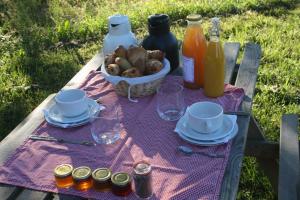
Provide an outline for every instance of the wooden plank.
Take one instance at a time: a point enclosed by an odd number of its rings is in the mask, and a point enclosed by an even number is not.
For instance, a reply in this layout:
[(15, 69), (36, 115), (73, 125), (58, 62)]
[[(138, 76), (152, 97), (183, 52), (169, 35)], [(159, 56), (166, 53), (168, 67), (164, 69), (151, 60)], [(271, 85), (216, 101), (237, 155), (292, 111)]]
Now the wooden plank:
[(4, 184), (0, 184), (0, 195), (1, 199), (15, 199), (22, 191), (23, 190), (19, 187), (12, 186)]
[(245, 146), (246, 137), (248, 129), (250, 118), (249, 116), (239, 116), (237, 122), (239, 129), (239, 131), (237, 135), (233, 140), (229, 159), (226, 167), (221, 189), (220, 194), (220, 198), (218, 199), (227, 200), (232, 200), (236, 199), (236, 197), (238, 189), (240, 174), (241, 169), (242, 165), (242, 161), (244, 156), (243, 154)]
[(240, 47), (240, 43), (234, 42), (229, 42), (224, 44), (225, 62), (225, 83), (231, 83), (231, 81), (233, 77), (233, 73), (236, 66), (236, 62), (237, 60)]
[[(239, 43), (233, 42), (228, 42), (224, 44), (225, 61), (225, 83), (230, 83), (233, 77), (233, 75), (232, 77), (236, 65), (236, 61), (238, 56), (240, 45)], [(183, 75), (182, 67), (182, 64), (180, 64), (180, 66), (170, 74), (174, 75), (181, 76)], [(180, 55), (180, 63), (182, 63), (181, 54)]]
[(248, 139), (245, 151), (245, 156), (250, 156), (258, 158), (267, 159), (278, 159), (279, 155), (279, 144), (275, 142), (264, 141), (258, 140), (251, 140), (249, 141)]
[(253, 99), (256, 82), (259, 63), (260, 63), (261, 53), (261, 49), (259, 45), (257, 44), (251, 43), (247, 43), (245, 49), (244, 55), (238, 72), (237, 77), (235, 84), (238, 87), (242, 87), (245, 91), (245, 96), (244, 101), (243, 101), (241, 106), (242, 110), (250, 113), (252, 105), (252, 101)]
[(8, 136), (1, 141), (0, 146), (0, 164), (3, 164), (4, 162), (13, 151), (23, 143), (24, 140), (39, 126), (44, 119), (42, 112), (42, 110), (52, 103), (51, 102), (51, 101), (55, 95), (56, 94), (53, 94), (49, 96), (34, 110), (12, 131)]
[(60, 194), (53, 194), (53, 199), (51, 200), (84, 200), (87, 199), (82, 197), (70, 195)]
[(268, 178), (269, 179), (275, 193), (277, 193), (278, 189), (278, 164), (277, 160), (279, 156), (279, 144), (277, 143), (272, 142), (268, 142), (264, 137), (263, 133), (256, 120), (255, 120), (252, 115), (250, 119), (250, 124), (249, 126), (246, 146), (245, 153), (246, 156), (252, 156), (256, 157), (256, 159), (260, 167)]
[(258, 123), (253, 117), (254, 116), (251, 116), (250, 121), (248, 133), (247, 137), (247, 141), (254, 140), (266, 141), (262, 131)]
[[(44, 119), (43, 117), (42, 110), (44, 108), (50, 103), (54, 96), (54, 94), (53, 94), (48, 97), (31, 113), (9, 134), (6, 138), (1, 141), (0, 146), (0, 164), (2, 165), (13, 151), (22, 144), (25, 139), (37, 128)], [(0, 187), (0, 194), (3, 193), (8, 197), (15, 197), (11, 199), (14, 199), (20, 189), (19, 187), (18, 187), (7, 185), (7, 187), (3, 186), (4, 187)]]
[[(241, 168), (244, 155), (244, 151), (246, 144), (248, 129), (250, 121), (250, 116), (239, 116), (237, 121), (239, 129), (239, 133), (237, 135), (233, 140), (230, 155), (224, 176), (221, 189), (220, 198), (225, 200), (236, 199), (238, 188)], [(255, 87), (256, 83), (257, 73), (258, 68), (261, 54), (260, 45), (250, 43), (246, 45), (243, 59), (239, 69), (235, 85), (243, 88), (245, 92), (245, 96), (244, 100), (241, 105), (242, 110), (250, 113), (252, 105), (252, 101)]]
[[(53, 103), (52, 100), (55, 95), (54, 93), (48, 97), (33, 111), (5, 138), (1, 141), (0, 146), (0, 164), (2, 164), (15, 149), (22, 144), (25, 139), (42, 123), (44, 119), (43, 115), (42, 110), (46, 108)], [(70, 80), (64, 88), (74, 88), (79, 86), (79, 85), (85, 78), (91, 70), (96, 70), (100, 66), (103, 61), (103, 57), (101, 53), (98, 53)], [(0, 187), (0, 194), (3, 192), (8, 196), (12, 195), (17, 188), (18, 187), (8, 186), (6, 187)], [(10, 187), (12, 189), (6, 189)]]
[(93, 70), (97, 70), (103, 62), (103, 60), (104, 58), (102, 53), (97, 53), (80, 71), (62, 88), (64, 89), (77, 88), (85, 79), (88, 74)]
[(298, 128), (298, 119), (297, 115), (290, 114), (282, 116), (280, 133), (280, 155), (279, 176), (279, 180), (278, 191), (279, 199), (284, 200), (288, 199), (291, 200), (297, 199), (297, 186), (299, 179), (299, 155)]
[(28, 189), (24, 190), (16, 199), (17, 200), (48, 200), (52, 199), (51, 194), (46, 192), (37, 191)]

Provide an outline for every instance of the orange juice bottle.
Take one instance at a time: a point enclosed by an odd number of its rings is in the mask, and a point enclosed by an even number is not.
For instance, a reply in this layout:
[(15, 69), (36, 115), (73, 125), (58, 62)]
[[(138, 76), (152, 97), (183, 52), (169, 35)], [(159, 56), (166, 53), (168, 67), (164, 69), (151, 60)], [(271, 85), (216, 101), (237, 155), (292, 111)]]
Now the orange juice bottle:
[(184, 87), (192, 89), (198, 89), (203, 86), (204, 82), (204, 58), (207, 46), (207, 44), (201, 25), (201, 20), (200, 22), (201, 16), (199, 15), (193, 14), (187, 16), (188, 25), (185, 33), (182, 48), (183, 73), (184, 77)]
[(219, 18), (213, 18), (212, 21), (212, 27), (210, 35), (210, 40), (208, 43), (208, 45), (204, 61), (204, 92), (206, 96), (211, 97), (218, 97), (223, 95), (224, 91), (224, 73), (225, 59), (222, 44), (219, 39)]

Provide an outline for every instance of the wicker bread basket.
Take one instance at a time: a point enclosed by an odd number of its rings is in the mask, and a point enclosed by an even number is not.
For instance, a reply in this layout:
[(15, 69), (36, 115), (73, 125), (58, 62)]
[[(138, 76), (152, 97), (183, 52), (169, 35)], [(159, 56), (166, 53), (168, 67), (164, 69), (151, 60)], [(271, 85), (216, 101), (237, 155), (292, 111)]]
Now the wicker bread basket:
[(130, 78), (118, 76), (113, 76), (107, 73), (104, 66), (101, 69), (101, 71), (104, 76), (106, 80), (113, 84), (113, 85), (115, 89), (116, 93), (122, 96), (127, 96), (130, 101), (132, 101), (136, 102), (137, 100), (132, 99), (131, 97), (141, 97), (150, 95), (156, 92), (156, 90), (160, 85), (164, 78), (168, 73), (170, 70), (170, 64), (168, 60), (164, 58), (163, 63), (163, 68), (157, 73), (150, 75), (139, 77), (134, 78)]

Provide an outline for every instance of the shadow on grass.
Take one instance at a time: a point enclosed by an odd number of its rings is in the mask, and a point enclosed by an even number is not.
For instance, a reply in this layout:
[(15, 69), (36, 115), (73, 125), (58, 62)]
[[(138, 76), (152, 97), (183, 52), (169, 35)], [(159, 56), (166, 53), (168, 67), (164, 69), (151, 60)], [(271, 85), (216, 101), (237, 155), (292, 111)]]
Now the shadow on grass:
[(53, 40), (51, 31), (54, 31), (54, 23), (50, 15), (48, 1), (46, 0), (18, 0), (14, 1), (8, 1), (0, 7), (7, 7), (10, 20), (8, 23), (12, 30), (16, 34), (20, 42), (21, 54), (13, 54), (8, 67), (8, 73), (14, 73), (14, 71), (19, 71), (30, 79), (29, 84), (35, 85), (37, 89), (33, 88), (25, 91), (16, 92), (15, 87), (19, 82), (17, 81), (7, 88), (3, 94), (0, 94), (5, 102), (0, 108), (0, 116), (1, 120), (0, 125), (0, 141), (33, 109), (46, 97), (50, 94), (58, 90), (65, 85), (70, 78), (73, 77), (80, 68), (75, 55), (67, 50), (61, 50), (45, 51), (49, 45), (51, 45)]

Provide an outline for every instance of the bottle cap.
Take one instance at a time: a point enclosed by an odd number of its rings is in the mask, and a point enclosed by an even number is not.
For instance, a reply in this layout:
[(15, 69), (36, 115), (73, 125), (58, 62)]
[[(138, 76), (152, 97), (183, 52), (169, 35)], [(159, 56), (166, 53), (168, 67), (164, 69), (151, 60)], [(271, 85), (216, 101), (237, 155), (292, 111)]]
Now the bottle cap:
[(94, 170), (92, 174), (93, 179), (100, 182), (106, 181), (111, 178), (111, 170), (107, 168), (99, 168), (95, 170)]
[(128, 173), (124, 172), (118, 172), (114, 174), (113, 174), (111, 178), (112, 183), (119, 186), (123, 186), (127, 185), (130, 181), (130, 177)]
[(220, 27), (220, 19), (217, 17), (215, 17), (211, 19), (212, 24), (213, 28), (215, 28), (219, 29)]
[(108, 18), (110, 26), (111, 25), (116, 25), (120, 24), (127, 23), (129, 24), (129, 20), (128, 16), (119, 14), (118, 14), (111, 16)]
[(68, 176), (72, 174), (73, 169), (72, 165), (68, 164), (60, 164), (62, 165), (58, 165), (54, 170), (54, 176), (61, 178), (63, 178)]
[(91, 169), (89, 167), (85, 166), (80, 166), (82, 167), (79, 167), (73, 170), (72, 175), (73, 179), (78, 180), (83, 180), (89, 178), (91, 175)]
[(197, 14), (192, 14), (188, 15), (186, 19), (189, 21), (197, 21), (201, 20), (201, 15)]

